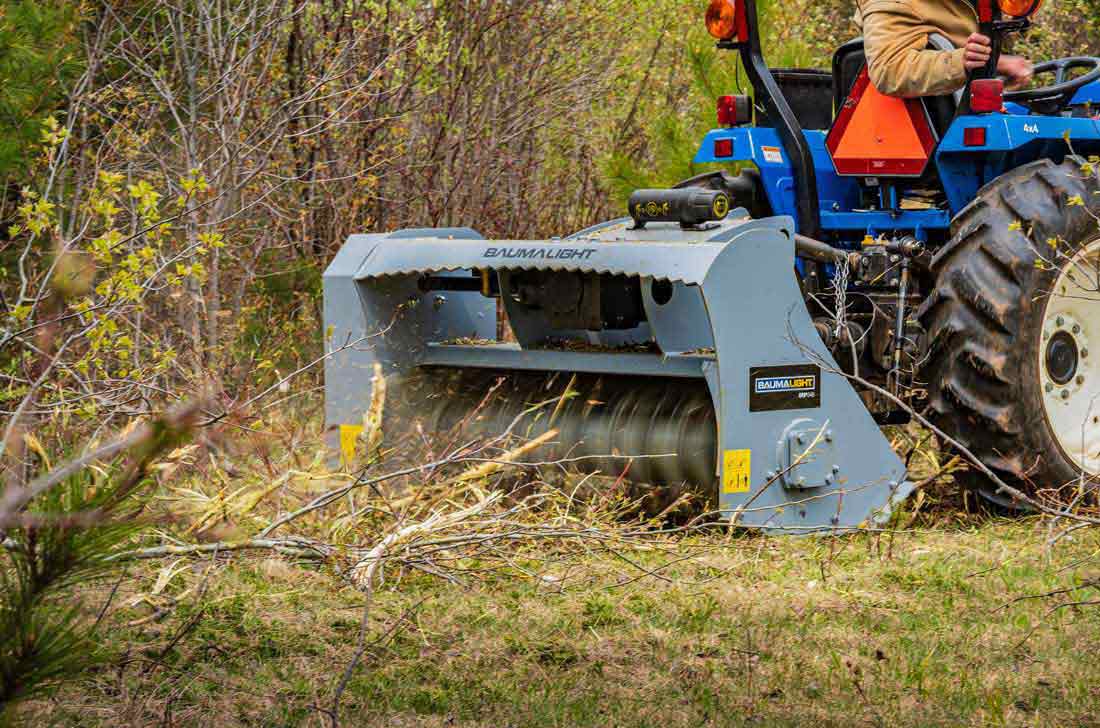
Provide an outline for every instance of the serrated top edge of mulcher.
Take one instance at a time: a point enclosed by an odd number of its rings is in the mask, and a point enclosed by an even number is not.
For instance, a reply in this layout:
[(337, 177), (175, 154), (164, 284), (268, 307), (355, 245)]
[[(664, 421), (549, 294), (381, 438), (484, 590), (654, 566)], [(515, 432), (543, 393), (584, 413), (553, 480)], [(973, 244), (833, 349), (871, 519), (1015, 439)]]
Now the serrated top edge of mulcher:
[(634, 242), (593, 242), (582, 240), (547, 241), (509, 240), (467, 240), (428, 238), (382, 239), (377, 241), (353, 276), (358, 281), (389, 276), (419, 275), (477, 269), (510, 270), (546, 270), (646, 277), (693, 285), (701, 284), (714, 261), (725, 247), (725, 242), (689, 241), (639, 244)]

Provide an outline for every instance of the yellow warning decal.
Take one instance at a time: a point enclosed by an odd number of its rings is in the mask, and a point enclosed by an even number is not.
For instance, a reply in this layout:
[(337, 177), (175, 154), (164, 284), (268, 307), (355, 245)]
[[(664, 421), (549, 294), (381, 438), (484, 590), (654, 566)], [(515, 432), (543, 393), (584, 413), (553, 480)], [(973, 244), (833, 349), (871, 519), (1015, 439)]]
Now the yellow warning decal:
[(357, 441), (360, 434), (364, 429), (362, 425), (339, 425), (339, 439), (341, 455), (345, 464), (349, 464), (353, 462), (355, 455)]
[(723, 493), (744, 493), (750, 491), (751, 473), (751, 449), (741, 449), (737, 450), (724, 450), (723, 455), (723, 466), (722, 477)]

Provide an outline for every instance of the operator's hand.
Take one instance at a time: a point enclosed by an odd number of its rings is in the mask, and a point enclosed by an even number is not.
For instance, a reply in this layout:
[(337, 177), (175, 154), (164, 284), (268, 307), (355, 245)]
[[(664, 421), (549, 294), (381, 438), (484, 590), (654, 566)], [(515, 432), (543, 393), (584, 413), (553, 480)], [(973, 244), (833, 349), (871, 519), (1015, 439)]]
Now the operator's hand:
[[(1033, 67), (1030, 61), (1020, 56), (1002, 54), (999, 58), (997, 68), (997, 73), (1006, 78), (1006, 89), (1015, 90), (1026, 87), (1031, 81), (1033, 74)], [(969, 35), (965, 46), (964, 61), (965, 67), (969, 70), (984, 68), (991, 56), (992, 52), (991, 40), (986, 36), (979, 33)]]
[(984, 67), (988, 62), (992, 53), (992, 47), (990, 38), (980, 33), (974, 33), (969, 36), (965, 45), (964, 62), (965, 67), (969, 70), (979, 69)]
[(1024, 88), (1030, 84), (1033, 74), (1033, 64), (1028, 60), (1020, 56), (1010, 55), (1002, 55), (999, 59), (997, 73), (1006, 78), (1006, 89), (1011, 90), (1016, 90)]

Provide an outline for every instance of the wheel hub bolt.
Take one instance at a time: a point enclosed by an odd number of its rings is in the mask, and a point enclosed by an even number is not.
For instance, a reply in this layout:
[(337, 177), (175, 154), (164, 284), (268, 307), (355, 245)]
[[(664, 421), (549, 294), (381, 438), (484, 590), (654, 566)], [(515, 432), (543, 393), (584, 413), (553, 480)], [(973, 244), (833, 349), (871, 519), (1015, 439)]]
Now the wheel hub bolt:
[(1082, 348), (1080, 351), (1080, 356), (1083, 358), (1087, 358), (1088, 354), (1088, 352), (1087, 348)]
[(1056, 318), (1056, 325), (1059, 326), (1063, 326), (1064, 324), (1064, 319), (1061, 315)]
[(1075, 380), (1077, 385), (1082, 385), (1084, 381), (1084, 379), (1083, 375), (1078, 375)]
[(1072, 332), (1075, 334), (1079, 334), (1081, 332), (1081, 328), (1079, 324), (1074, 324), (1072, 328)]
[(1070, 395), (1069, 390), (1065, 389), (1061, 390), (1061, 395), (1062, 399), (1068, 399)]
[(1054, 388), (1054, 386), (1052, 383), (1048, 382), (1045, 386), (1045, 391), (1048, 393), (1052, 392)]

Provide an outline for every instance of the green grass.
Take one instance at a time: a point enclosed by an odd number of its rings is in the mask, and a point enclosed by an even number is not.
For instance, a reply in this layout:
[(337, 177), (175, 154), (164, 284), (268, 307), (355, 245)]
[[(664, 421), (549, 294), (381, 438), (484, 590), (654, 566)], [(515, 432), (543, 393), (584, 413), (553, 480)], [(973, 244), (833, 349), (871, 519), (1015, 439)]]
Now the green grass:
[[(1062, 602), (1100, 599), (1095, 589), (1004, 605), (1016, 598), (1073, 586), (1096, 576), (1100, 534), (1087, 533), (1047, 554), (1044, 529), (1035, 520), (993, 521), (956, 529), (834, 539), (745, 537), (684, 543), (699, 555), (643, 579), (622, 560), (603, 557), (561, 565), (564, 589), (504, 576), (480, 584), (452, 585), (423, 576), (406, 577), (378, 595), (366, 659), (348, 686), (342, 707), (344, 725), (575, 726), (893, 726), (1100, 725), (1095, 708), (1100, 702), (1100, 605), (1051, 609)], [(239, 557), (210, 574), (203, 609), (186, 595), (167, 620), (127, 626), (149, 612), (138, 606), (114, 611), (109, 631), (114, 664), (27, 710), (35, 722), (59, 725), (325, 725), (327, 718), (313, 706), (328, 706), (335, 679), (355, 650), (361, 596), (311, 567), (298, 567), (276, 559)], [(165, 591), (177, 593), (200, 582), (206, 567), (198, 562)], [(151, 567), (130, 589), (148, 589), (157, 576)], [(656, 557), (635, 553), (630, 558), (654, 568)]]

